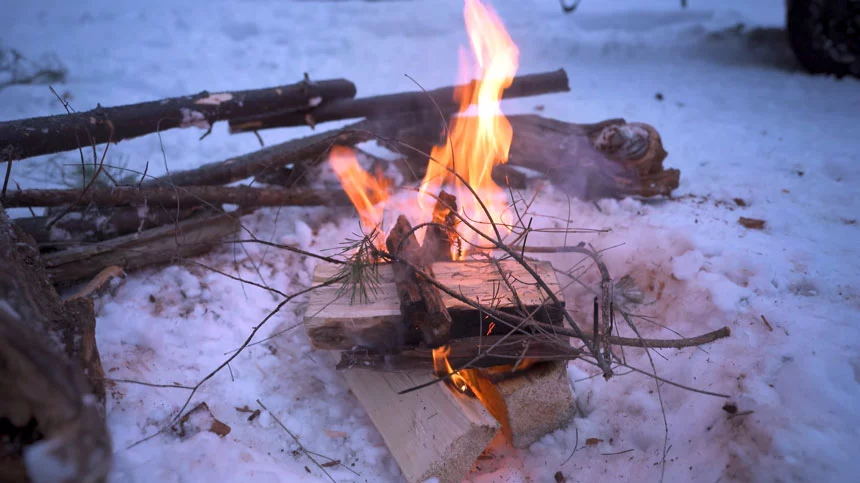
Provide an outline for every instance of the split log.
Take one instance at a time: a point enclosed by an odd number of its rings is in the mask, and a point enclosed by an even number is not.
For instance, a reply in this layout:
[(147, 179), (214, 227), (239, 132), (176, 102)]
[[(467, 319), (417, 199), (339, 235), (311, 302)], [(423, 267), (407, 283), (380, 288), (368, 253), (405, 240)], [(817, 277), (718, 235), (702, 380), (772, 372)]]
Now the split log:
[(95, 342), (95, 321), (91, 300), (81, 299), (64, 303), (48, 281), (32, 241), (27, 235), (13, 226), (0, 206), (0, 395), (0, 481), (70, 482), (85, 481), (96, 482), (105, 481), (111, 466), (112, 453), (110, 440), (104, 420), (104, 375)]
[[(514, 130), (508, 163), (495, 168), (492, 175), (498, 184), (518, 189), (525, 188), (526, 177), (515, 170), (518, 166), (536, 171), (567, 192), (586, 201), (606, 197), (643, 196), (668, 196), (679, 186), (680, 172), (676, 169), (664, 169), (663, 162), (667, 155), (658, 132), (651, 126), (641, 123), (629, 123), (619, 118), (592, 124), (569, 123), (534, 115), (507, 116)], [(444, 143), (444, 126), (437, 113), (429, 111), (399, 117), (397, 122), (376, 123), (374, 132), (384, 137), (398, 139), (402, 142), (428, 152), (433, 145)], [(418, 179), (426, 173), (427, 157), (420, 155), (406, 156), (410, 166), (403, 174), (413, 173)]]
[(126, 271), (174, 262), (178, 259), (201, 255), (218, 246), (223, 238), (236, 232), (239, 227), (239, 213), (226, 213), (214, 214), (206, 212), (181, 222), (123, 236), (95, 244), (76, 247), (43, 255), (43, 259), (49, 278), (54, 284), (61, 285), (92, 278), (107, 267), (116, 265)]
[(576, 411), (576, 404), (567, 374), (567, 361), (538, 362), (524, 370), (515, 372), (486, 370), (481, 371), (484, 376), (473, 379), (478, 388), (472, 388), (494, 417), (501, 422), (504, 433), (516, 448), (527, 448), (545, 435), (566, 425), (571, 421)]
[[(455, 113), (459, 110), (460, 104), (455, 95), (465, 89), (472, 91), (478, 81), (473, 81), (468, 84), (441, 88), (430, 91), (418, 91), (355, 99), (341, 99), (323, 103), (317, 107), (303, 112), (293, 112), (279, 115), (261, 114), (230, 121), (230, 133), (249, 132), (272, 128), (307, 125), (313, 126), (323, 122), (360, 118), (370, 118), (406, 112), (425, 111), (438, 112), (439, 110), (448, 115)], [(567, 75), (563, 68), (553, 72), (517, 76), (503, 93), (503, 99), (507, 99), (570, 91)], [(473, 103), (477, 103), (477, 98), (473, 98)]]
[(379, 373), (357, 369), (345, 371), (345, 378), (350, 389), (365, 409), (382, 436), (409, 483), (419, 483), (435, 477), (441, 483), (459, 483), (465, 478), (476, 460), (500, 430), (500, 424), (478, 400), (452, 391), (443, 384), (433, 384), (421, 390), (400, 395), (396, 393), (429, 381), (433, 377), (432, 372), (421, 370), (398, 373)]
[(99, 207), (129, 205), (157, 205), (183, 208), (203, 204), (213, 205), (228, 204), (253, 207), (262, 206), (286, 206), (349, 205), (349, 200), (342, 191), (315, 190), (307, 189), (256, 188), (247, 186), (226, 187), (222, 186), (187, 186), (183, 187), (133, 187), (91, 188), (82, 193), (79, 189), (24, 190), (8, 192), (3, 202), (6, 207), (38, 207), (71, 205), (76, 206), (95, 205)]
[(110, 207), (70, 212), (49, 228), (49, 223), (53, 220), (54, 216), (40, 216), (25, 218), (18, 218), (11, 220), (19, 227), (32, 236), (41, 249), (48, 247), (67, 247), (87, 243), (97, 242), (184, 220), (205, 208), (199, 205), (182, 208), (178, 210), (156, 205), (142, 207)]
[(211, 124), (217, 121), (242, 118), (263, 113), (288, 113), (299, 109), (303, 110), (329, 100), (354, 97), (356, 90), (354, 84), (343, 79), (312, 82), (305, 81), (294, 84), (262, 89), (214, 93), (204, 91), (198, 94), (130, 105), (107, 108), (99, 106), (91, 111), (4, 122), (0, 122), (0, 159), (14, 160), (86, 147), (108, 142), (117, 142), (173, 128), (194, 126), (211, 130)]
[[(495, 335), (491, 336), (454, 339), (449, 342), (447, 358), (454, 370), (462, 369), (480, 355), (479, 359), (467, 367), (486, 368), (497, 366), (510, 366), (525, 360), (540, 362), (573, 360), (579, 357), (581, 351), (572, 347), (566, 339), (551, 335), (512, 335), (504, 336)], [(337, 370), (349, 369), (354, 367), (384, 372), (395, 372), (421, 369), (429, 371), (434, 370), (432, 348), (405, 346), (384, 354), (365, 350), (343, 351)]]
[[(446, 344), (449, 339), (452, 321), (438, 289), (419, 277), (411, 267), (402, 263), (394, 263), (392, 267), (399, 305), (406, 333), (420, 331), (424, 343), (429, 347), (436, 347)], [(423, 269), (433, 276), (432, 266), (425, 267), (424, 254), (419, 245), (410, 224), (405, 216), (400, 215), (385, 242), (390, 254)]]
[(423, 248), (425, 260), (440, 261), (453, 261), (452, 248), (459, 242), (456, 230), (459, 221), (456, 215), (458, 208), (456, 197), (442, 190), (438, 196), (431, 219), (433, 224), (426, 227)]
[[(311, 293), (305, 321), (305, 328), (313, 346), (318, 349), (349, 350), (359, 347), (383, 352), (403, 346), (416, 346), (421, 341), (417, 334), (403, 333), (401, 323), (402, 317), (392, 264), (381, 264), (378, 268), (378, 288), (367, 303), (351, 304), (349, 297), (341, 295), (339, 286), (323, 287)], [(465, 297), (510, 313), (520, 313), (513, 295), (495, 265), (485, 261), (437, 262), (431, 265), (437, 281), (456, 290)], [(561, 323), (561, 308), (551, 306), (524, 267), (512, 260), (500, 261), (502, 269), (511, 274), (510, 279), (523, 306), (530, 312), (537, 310), (533, 316), (540, 321)], [(481, 335), (502, 335), (512, 329), (498, 322), (491, 327), (482, 313), (443, 292), (442, 301), (452, 318), (450, 340)], [(557, 296), (564, 297), (550, 262), (533, 262), (532, 267)], [(335, 277), (341, 267), (322, 263), (315, 268), (314, 283), (321, 283)]]

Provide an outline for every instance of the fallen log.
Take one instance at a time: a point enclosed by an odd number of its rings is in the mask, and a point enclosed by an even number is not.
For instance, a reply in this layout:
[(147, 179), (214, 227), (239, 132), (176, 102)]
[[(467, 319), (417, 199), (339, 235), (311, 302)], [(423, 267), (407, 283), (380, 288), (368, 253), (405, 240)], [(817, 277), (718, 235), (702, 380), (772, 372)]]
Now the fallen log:
[(0, 160), (14, 160), (86, 147), (108, 142), (117, 142), (173, 128), (195, 126), (208, 130), (215, 121), (236, 119), (268, 112), (289, 112), (310, 107), (333, 99), (354, 97), (356, 90), (352, 83), (343, 79), (312, 82), (305, 81), (294, 84), (262, 89), (214, 93), (204, 91), (198, 94), (130, 105), (105, 108), (101, 106), (86, 112), (0, 122)]
[[(429, 347), (433, 348), (446, 344), (450, 335), (452, 320), (443, 302), (438, 289), (417, 276), (411, 267), (402, 263), (394, 263), (392, 266), (401, 315), (406, 333), (419, 331), (423, 342)], [(386, 246), (390, 254), (415, 266), (420, 267), (432, 276), (432, 266), (425, 267), (424, 254), (418, 243), (411, 226), (405, 216), (401, 215), (387, 237)]]
[(246, 186), (227, 187), (223, 186), (186, 186), (184, 187), (133, 187), (91, 188), (84, 192), (77, 189), (24, 190), (8, 192), (3, 202), (6, 207), (43, 207), (72, 205), (77, 206), (95, 205), (99, 207), (130, 205), (158, 205), (168, 207), (181, 208), (205, 204), (211, 205), (232, 204), (243, 206), (286, 206), (348, 205), (350, 201), (342, 191), (315, 190), (300, 188), (292, 189), (270, 188), (257, 188)]
[(32, 236), (41, 249), (48, 247), (65, 247), (107, 240), (116, 237), (184, 220), (205, 208), (199, 204), (177, 210), (173, 207), (167, 207), (155, 205), (141, 207), (132, 207), (126, 206), (98, 208), (72, 212), (57, 221), (51, 226), (54, 216), (40, 216), (24, 218), (16, 218), (11, 221)]
[(95, 319), (91, 300), (79, 299), (63, 303), (48, 281), (32, 241), (12, 224), (0, 206), (0, 395), (0, 481), (69, 482), (87, 481), (96, 482), (106, 481), (112, 460), (111, 442), (104, 420), (104, 375), (95, 342)]
[[(338, 286), (323, 287), (311, 293), (306, 312), (305, 327), (312, 344), (316, 349), (351, 350), (357, 347), (383, 351), (408, 345), (415, 346), (422, 340), (416, 334), (402, 331), (402, 315), (395, 280), (393, 264), (380, 264), (378, 268), (378, 288), (367, 303), (351, 305), (349, 297), (343, 295)], [(513, 294), (502, 279), (502, 275), (490, 262), (437, 262), (432, 264), (432, 269), (438, 282), (455, 290), (466, 298), (512, 313), (519, 313)], [(481, 335), (501, 335), (510, 332), (511, 328), (501, 323), (490, 326), (484, 314), (443, 292), (442, 301), (452, 319), (450, 340)], [(561, 321), (560, 309), (549, 305), (538, 287), (529, 281), (531, 277), (524, 267), (511, 260), (500, 261), (501, 267), (510, 274), (520, 302), (529, 311), (535, 311), (534, 318), (547, 323)], [(547, 262), (533, 262), (533, 267), (554, 293), (560, 296), (561, 290), (551, 264)], [(315, 283), (330, 280), (342, 269), (338, 266), (320, 263), (313, 274)]]
[[(494, 167), (493, 177), (498, 184), (518, 189), (526, 188), (527, 177), (515, 169), (521, 167), (535, 171), (568, 193), (584, 200), (592, 200), (606, 197), (643, 196), (669, 196), (679, 185), (680, 171), (676, 169), (665, 169), (663, 163), (667, 155), (658, 132), (647, 124), (627, 122), (621, 119), (608, 120), (593, 124), (569, 123), (534, 115), (506, 116), (514, 129), (508, 163)], [(444, 143), (444, 123), (437, 113), (428, 111), (392, 117), (398, 121), (374, 123), (375, 133), (385, 138), (394, 139), (428, 153), (433, 146)], [(401, 172), (409, 179), (410, 175), (420, 179), (425, 175), (427, 164), (426, 156), (403, 149), (409, 167)]]
[[(305, 111), (271, 115), (267, 114), (256, 115), (230, 121), (230, 133), (250, 132), (272, 128), (307, 125), (314, 126), (319, 123), (337, 120), (386, 116), (399, 113), (421, 111), (442, 112), (449, 115), (458, 111), (461, 105), (454, 95), (464, 89), (473, 90), (477, 81), (473, 81), (468, 84), (441, 88), (430, 91), (417, 91), (347, 100), (341, 99), (323, 103), (317, 107)], [(553, 72), (516, 76), (502, 95), (506, 99), (569, 91), (568, 77), (563, 68)], [(478, 102), (476, 97), (472, 103)]]
[(214, 213), (210, 211), (175, 224), (171, 224), (93, 244), (76, 247), (43, 255), (42, 258), (52, 283), (59, 285), (90, 279), (107, 267), (116, 265), (127, 271), (170, 263), (182, 258), (201, 255), (218, 246), (223, 238), (236, 232), (239, 227), (239, 213)]

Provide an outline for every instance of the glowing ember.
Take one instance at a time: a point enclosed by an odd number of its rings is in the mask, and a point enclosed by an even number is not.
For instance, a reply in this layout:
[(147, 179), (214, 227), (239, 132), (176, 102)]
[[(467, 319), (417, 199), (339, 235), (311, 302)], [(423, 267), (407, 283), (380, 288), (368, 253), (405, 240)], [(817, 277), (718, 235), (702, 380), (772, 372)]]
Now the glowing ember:
[[(482, 198), (495, 223), (502, 222), (506, 203), (504, 192), (492, 181), (491, 174), (494, 166), (507, 162), (513, 132), (510, 124), (500, 110), (500, 103), (504, 89), (510, 85), (518, 67), (518, 49), (509, 36), (502, 23), (493, 11), (476, 0), (466, 0), (465, 11), (465, 20), (474, 55), (480, 70), (479, 80), (472, 84), (473, 88), (459, 89), (454, 98), (460, 101), (460, 114), (465, 113), (471, 104), (477, 104), (478, 116), (454, 117), (446, 144), (434, 147), (426, 175), (421, 185), (419, 202), (428, 220), (435, 202), (431, 195), (436, 194), (444, 183), (453, 185), (459, 202), (464, 206), (465, 217), (475, 221), (489, 232), (485, 225), (488, 220), (475, 197), (451, 171), (455, 172)], [(464, 65), (461, 58), (461, 76), (470, 77), (468, 66)]]
[(362, 224), (371, 231), (381, 225), (383, 218), (384, 202), (388, 197), (388, 182), (381, 176), (372, 176), (361, 167), (352, 149), (341, 146), (333, 146), (329, 156), (329, 161), (333, 170), (338, 177), (347, 195), (358, 211)]

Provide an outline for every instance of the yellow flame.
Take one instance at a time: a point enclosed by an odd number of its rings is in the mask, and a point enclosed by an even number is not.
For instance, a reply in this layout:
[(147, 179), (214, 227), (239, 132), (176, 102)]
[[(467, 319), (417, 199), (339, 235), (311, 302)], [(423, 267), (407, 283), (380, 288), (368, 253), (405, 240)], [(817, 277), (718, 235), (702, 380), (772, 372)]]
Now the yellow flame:
[(470, 386), (466, 378), (461, 371), (456, 373), (451, 374), (454, 371), (448, 360), (448, 356), (450, 353), (450, 346), (441, 346), (432, 350), (434, 369), (434, 374), (438, 377), (443, 377), (451, 373), (450, 381), (460, 392), (466, 393)]
[(329, 162), (333, 170), (339, 179), (344, 190), (356, 209), (364, 227), (371, 231), (380, 225), (383, 219), (384, 202), (388, 197), (388, 182), (381, 176), (372, 176), (360, 166), (353, 150), (345, 146), (332, 146), (329, 156)]
[[(460, 100), (460, 114), (465, 113), (473, 103), (477, 105), (478, 116), (459, 116), (453, 119), (446, 144), (433, 147), (427, 172), (419, 190), (419, 203), (428, 220), (434, 204), (431, 194), (436, 194), (444, 183), (455, 186), (455, 193), (467, 219), (476, 220), (478, 226), (487, 231), (487, 219), (477, 199), (463, 184), (462, 179), (481, 197), (495, 223), (502, 222), (505, 209), (504, 192), (493, 181), (491, 175), (494, 166), (507, 162), (513, 131), (510, 123), (500, 110), (500, 103), (504, 90), (511, 85), (518, 66), (518, 50), (496, 14), (478, 0), (466, 0), (464, 14), (473, 54), (480, 70), (479, 80), (455, 92), (455, 100)], [(468, 73), (468, 68), (461, 56), (461, 72)]]

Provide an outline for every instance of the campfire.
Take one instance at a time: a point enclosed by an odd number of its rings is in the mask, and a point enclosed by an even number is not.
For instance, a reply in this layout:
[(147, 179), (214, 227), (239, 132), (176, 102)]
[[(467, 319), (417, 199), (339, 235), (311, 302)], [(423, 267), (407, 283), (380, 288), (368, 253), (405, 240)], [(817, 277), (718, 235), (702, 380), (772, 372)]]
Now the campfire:
[[(379, 276), (375, 293), (345, 299), (342, 286), (313, 292), (308, 310), (307, 331), (317, 349), (343, 350), (338, 368), (347, 369), (347, 381), (376, 424), (409, 482), (435, 477), (443, 481), (460, 481), (499, 431), (516, 447), (525, 447), (568, 422), (576, 410), (564, 363), (579, 354), (573, 348), (528, 328), (483, 314), (479, 307), (486, 304), (503, 313), (538, 319), (548, 326), (560, 325), (564, 299), (550, 264), (492, 260), (492, 239), (500, 243), (515, 230), (506, 193), (493, 179), (494, 169), (508, 161), (514, 129), (499, 107), (504, 91), (513, 81), (518, 66), (518, 50), (495, 13), (477, 0), (466, 0), (465, 18), (479, 79), (454, 91), (461, 110), (447, 128), (444, 142), (432, 148), (419, 189), (390, 195), (383, 175), (362, 169), (354, 152), (346, 146), (333, 146), (328, 161), (358, 212), (365, 241), (356, 249), (370, 252), (355, 255), (373, 266), (374, 274), (360, 273), (359, 277)], [(329, 280), (341, 274), (335, 266), (320, 265), (315, 273), (318, 280)], [(473, 74), (461, 59), (461, 76)], [(416, 456), (417, 447), (431, 449)], [(477, 115), (467, 115), (474, 105)]]

